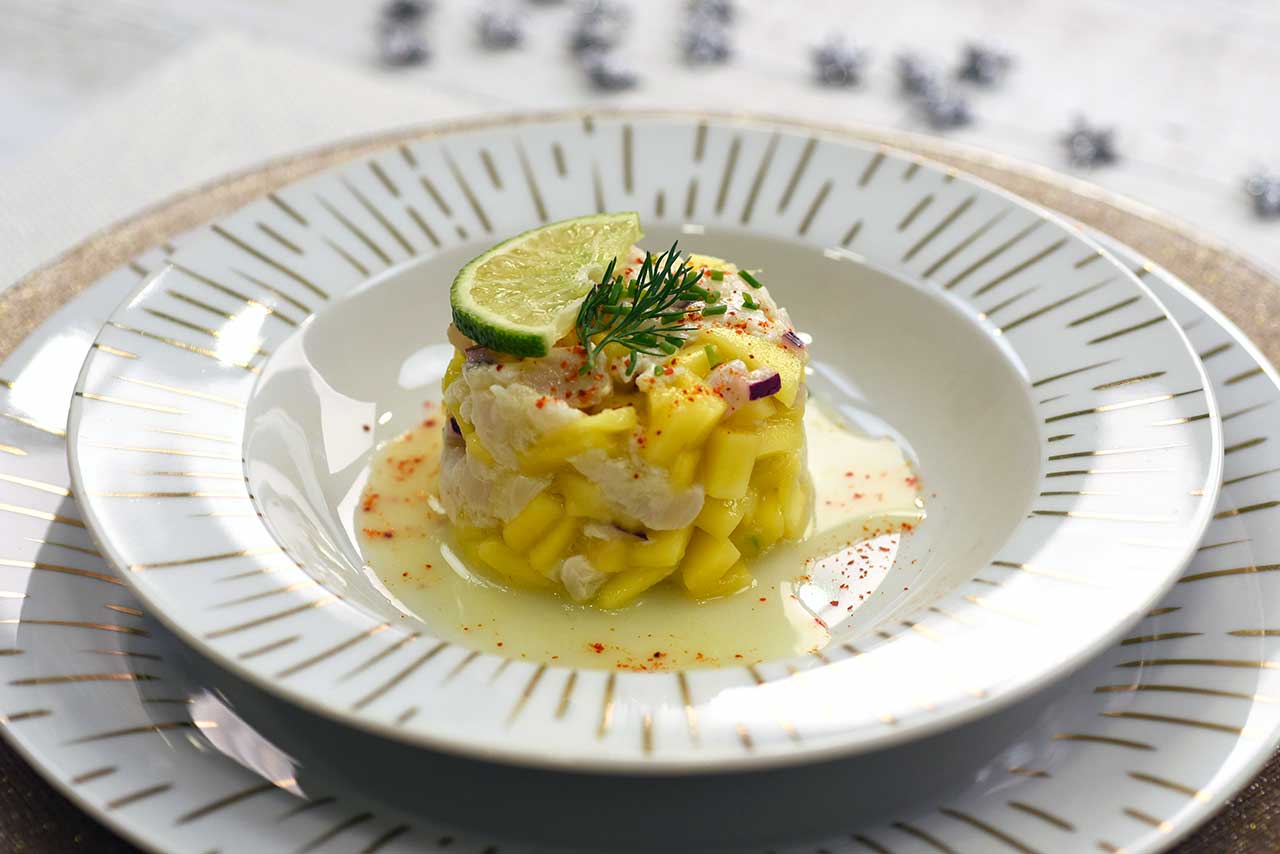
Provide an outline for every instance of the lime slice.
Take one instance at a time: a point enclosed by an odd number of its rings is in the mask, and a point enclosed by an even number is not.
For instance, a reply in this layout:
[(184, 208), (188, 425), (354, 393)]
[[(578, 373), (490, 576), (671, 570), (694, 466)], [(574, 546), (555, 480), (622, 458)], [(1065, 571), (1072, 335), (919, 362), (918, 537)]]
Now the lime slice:
[(464, 335), (493, 350), (521, 357), (541, 357), (574, 326), (579, 304), (599, 279), (610, 261), (623, 255), (642, 235), (637, 212), (618, 212), (569, 219), (533, 229), (499, 244), (462, 267), (452, 285), (450, 299), (454, 324)]

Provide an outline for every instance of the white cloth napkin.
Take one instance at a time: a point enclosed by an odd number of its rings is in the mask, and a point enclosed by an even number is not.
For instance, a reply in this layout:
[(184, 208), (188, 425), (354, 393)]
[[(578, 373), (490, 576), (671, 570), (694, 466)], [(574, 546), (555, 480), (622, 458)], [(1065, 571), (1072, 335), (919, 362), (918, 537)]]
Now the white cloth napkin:
[(52, 143), (0, 176), (0, 287), (6, 287), (91, 234), (169, 196), (215, 178), (285, 154), (384, 129), (439, 120), (474, 112), (464, 100), (400, 82), (396, 78), (327, 63), (300, 53), (233, 35), (215, 35), (131, 88), (108, 97), (58, 135)]

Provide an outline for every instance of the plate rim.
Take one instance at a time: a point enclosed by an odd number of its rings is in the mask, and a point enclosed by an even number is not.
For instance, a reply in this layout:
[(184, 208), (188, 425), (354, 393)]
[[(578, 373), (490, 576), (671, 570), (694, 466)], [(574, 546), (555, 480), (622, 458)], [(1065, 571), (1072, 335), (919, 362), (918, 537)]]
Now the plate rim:
[[(119, 265), (96, 266), (76, 256), (86, 254), (101, 258), (116, 239), (123, 243), (124, 258), (131, 258), (165, 238), (175, 238), (182, 231), (166, 218), (172, 206), (189, 203), (200, 195), (200, 190), (180, 194), (85, 239), (67, 252), (18, 281), (25, 293), (15, 293), (16, 285), (0, 295), (0, 306), (10, 307), (18, 300), (46, 297), (44, 302), (39, 302), (29, 328), (13, 330), (0, 338), (0, 356), (5, 356), (37, 326), (44, 323), (61, 304), (75, 298)], [(1208, 249), (1215, 263), (1227, 266), (1243, 266), (1248, 278), (1255, 283), (1275, 283), (1280, 277), (1211, 235), (1174, 218), (1159, 214), (1121, 195), (1098, 189), (1093, 184), (1009, 157), (979, 149), (902, 132), (890, 131), (897, 138), (917, 137), (939, 147), (943, 157), (949, 156), (944, 149), (960, 150), (967, 149), (1013, 173), (1012, 180), (1022, 179), (1030, 168), (1043, 173), (1048, 185), (1038, 184), (1042, 192), (1058, 192), (1065, 184), (1089, 189), (1089, 204), (1104, 206), (1106, 212), (1120, 212), (1138, 222), (1168, 231), (1189, 246)], [(73, 801), (108, 825), (129, 836), (117, 826), (117, 819), (110, 813), (98, 814), (82, 793), (73, 790), (67, 793)], [(277, 160), (229, 175), (237, 179), (318, 151), (340, 150), (340, 146), (328, 146)], [(0, 734), (21, 753), (17, 728), (7, 722), (0, 725)], [(1231, 795), (1249, 782), (1242, 778), (1234, 788), (1216, 798), (1208, 813), (1219, 811)], [(375, 138), (382, 144), (392, 144), (402, 136), (379, 133)], [(52, 782), (51, 767), (34, 761), (33, 766)], [(1167, 257), (1164, 250), (1140, 249), (1143, 257)], [(1261, 346), (1242, 333), (1239, 340), (1250, 344), (1266, 358)], [(790, 118), (790, 123), (817, 128), (822, 125)], [(846, 125), (835, 130), (857, 133), (856, 127)], [(1184, 284), (1187, 295), (1200, 295), (1192, 286)], [(204, 186), (217, 187), (230, 178), (223, 178)], [(117, 229), (128, 228), (127, 236), (119, 239)], [(1242, 327), (1223, 314), (1233, 329)], [(1195, 830), (1198, 822), (1186, 828), (1184, 835)], [(602, 115), (606, 110), (590, 110), (591, 114)], [(1152, 239), (1148, 233), (1136, 244)], [(205, 221), (219, 215), (215, 213), (201, 218)], [(355, 157), (361, 153), (357, 148), (348, 156)], [(1267, 757), (1264, 750), (1260, 750), (1263, 762)], [(876, 134), (886, 133), (875, 127)]]
[[(716, 773), (730, 770), (773, 767), (846, 756), (884, 748), (951, 728), (1009, 705), (1081, 666), (1121, 634), (1137, 617), (1120, 619), (1055, 666), (1040, 670), (992, 698), (934, 713), (868, 736), (845, 734), (824, 737), (819, 745), (759, 746), (742, 754), (689, 757), (601, 757), (561, 756), (403, 728), (318, 701), (302, 690), (271, 682), (187, 628), (149, 597), (144, 586), (129, 584), (158, 618), (188, 643), (214, 657), (221, 666), (283, 698), (325, 716), (404, 743), (494, 761), (548, 768), (559, 767), (597, 773), (682, 774)], [(1168, 318), (1166, 309), (1143, 282), (1073, 222), (1057, 212), (1023, 198), (979, 176), (910, 151), (858, 137), (855, 132), (818, 128), (809, 123), (744, 116), (714, 117), (702, 112), (620, 110), (609, 114), (609, 118), (685, 122), (724, 120), (725, 125), (761, 131), (803, 129), (823, 134), (828, 140), (870, 152), (893, 155), (949, 175), (961, 175), (973, 186), (994, 195), (1073, 236), (1098, 253)], [(567, 114), (519, 114), (506, 121), (497, 117), (433, 129), (417, 139), (430, 139), (476, 129), (513, 129), (530, 124), (548, 124), (585, 116), (603, 118), (603, 112), (588, 110)], [(76, 438), (85, 409), (80, 392), (97, 353), (91, 350), (82, 370), (68, 420), (68, 451), (72, 464), (72, 482), (78, 493), (87, 496)], [(1211, 451), (1208, 477), (1190, 526), (1201, 534), (1209, 522), (1216, 501), (1222, 454)], [(1210, 416), (1211, 449), (1222, 448), (1221, 425), (1208, 378), (1182, 330), (1171, 324), (1202, 381)], [(1165, 595), (1194, 553), (1197, 540), (1189, 540), (1159, 585), (1149, 589), (1135, 615)], [(112, 543), (100, 535), (102, 523), (90, 498), (83, 502), (84, 516), (100, 545), (118, 569), (125, 564)], [(390, 149), (394, 142), (372, 146), (370, 154)], [(145, 281), (133, 293), (148, 287)], [(122, 573), (129, 579), (137, 573)]]
[[(1128, 850), (1152, 852), (1173, 843), (1196, 829), (1208, 815), (1220, 809), (1225, 802), (1251, 779), (1255, 770), (1251, 767), (1240, 773), (1233, 785), (1225, 788), (1214, 787), (1216, 796), (1206, 803), (1195, 801), (1193, 806), (1201, 810), (1196, 819), (1180, 822), (1177, 834), (1155, 836), (1151, 844)], [(144, 839), (136, 839), (134, 835), (118, 825), (117, 813), (102, 811), (75, 790), (68, 791), (60, 784), (63, 780), (52, 773), (52, 767), (33, 762), (36, 768), (59, 789), (68, 795), (89, 813), (126, 837), (138, 841), (150, 850), (161, 850)], [(1217, 311), (1208, 313), (1219, 322), (1228, 335), (1247, 349), (1251, 358), (1264, 368), (1273, 385), (1280, 386), (1280, 379), (1267, 358), (1257, 359), (1249, 339), (1230, 322), (1222, 323)], [(6, 723), (0, 729), (8, 742), (16, 744), (21, 738), (19, 728)], [(1183, 285), (1180, 292), (1201, 309), (1206, 301), (1199, 297), (1187, 286)], [(1250, 762), (1264, 763), (1271, 757), (1265, 747), (1252, 751)], [(22, 756), (33, 755), (28, 751), (19, 749)]]

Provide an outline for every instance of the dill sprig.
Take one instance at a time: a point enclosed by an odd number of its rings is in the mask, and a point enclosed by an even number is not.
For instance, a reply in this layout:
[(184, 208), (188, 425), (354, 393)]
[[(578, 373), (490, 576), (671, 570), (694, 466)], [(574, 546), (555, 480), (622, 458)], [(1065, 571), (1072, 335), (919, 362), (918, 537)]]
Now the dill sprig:
[(680, 259), (677, 242), (670, 249), (657, 256), (647, 252), (638, 274), (628, 283), (622, 274), (615, 274), (617, 258), (610, 262), (599, 283), (588, 293), (580, 307), (576, 323), (577, 336), (587, 352), (582, 374), (592, 371), (596, 355), (612, 342), (631, 351), (627, 372), (634, 374), (638, 353), (661, 356), (676, 353), (693, 327), (685, 323), (687, 302), (698, 300), (708, 303), (718, 300), (719, 296), (698, 286), (702, 274)]

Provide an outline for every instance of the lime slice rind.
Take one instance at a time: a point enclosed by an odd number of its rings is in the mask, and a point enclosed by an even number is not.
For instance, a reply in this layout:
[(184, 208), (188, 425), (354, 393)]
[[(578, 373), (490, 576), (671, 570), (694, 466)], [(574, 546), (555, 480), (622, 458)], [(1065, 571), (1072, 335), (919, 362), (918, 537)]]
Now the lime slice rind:
[(454, 325), (469, 338), (489, 348), (520, 357), (540, 357), (573, 327), (579, 305), (611, 259), (623, 255), (642, 235), (638, 216), (634, 211), (591, 215), (557, 222), (525, 232), (499, 244), (472, 260), (460, 270), (452, 284), (450, 298)]

